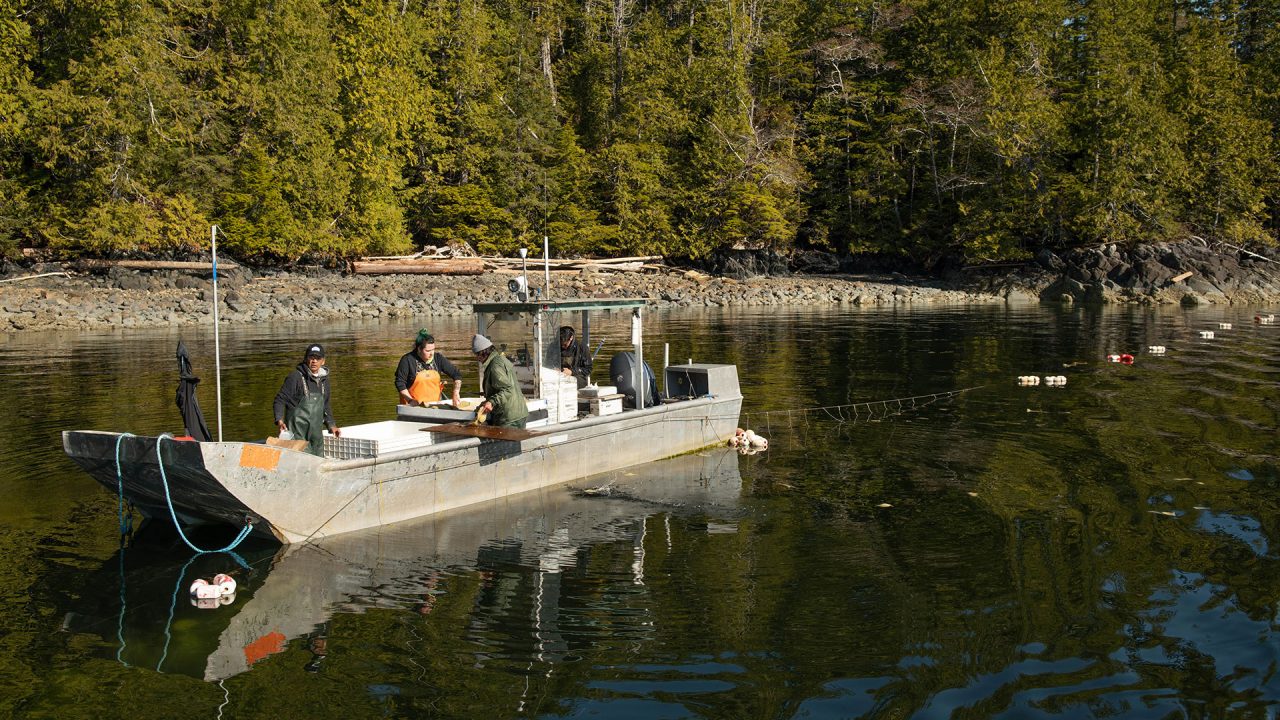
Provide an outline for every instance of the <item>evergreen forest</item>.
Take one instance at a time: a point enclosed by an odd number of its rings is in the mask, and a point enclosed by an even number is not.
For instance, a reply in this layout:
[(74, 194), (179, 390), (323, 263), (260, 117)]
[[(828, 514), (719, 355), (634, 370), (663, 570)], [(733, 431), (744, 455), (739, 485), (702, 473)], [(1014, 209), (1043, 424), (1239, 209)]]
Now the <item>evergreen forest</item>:
[(956, 254), (974, 262), (1022, 258), (1043, 248), (1198, 237), (1235, 243), (1273, 244), (1280, 229), (1277, 119), (1280, 113), (1280, 0), (244, 0), (0, 0), (0, 257), (31, 247), (62, 254), (181, 253), (207, 246), (210, 223), (224, 229), (220, 244), (241, 259), (283, 263), (305, 256), (388, 255), (463, 241), (482, 253), (509, 253), (549, 236), (556, 256), (656, 254), (695, 259), (724, 248), (807, 248), (930, 259)]

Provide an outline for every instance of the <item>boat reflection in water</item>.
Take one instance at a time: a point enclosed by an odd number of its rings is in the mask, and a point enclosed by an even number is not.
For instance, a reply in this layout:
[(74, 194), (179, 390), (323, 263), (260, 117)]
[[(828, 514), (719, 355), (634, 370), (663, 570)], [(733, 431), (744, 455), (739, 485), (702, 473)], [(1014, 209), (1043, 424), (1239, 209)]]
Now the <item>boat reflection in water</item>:
[[(558, 606), (559, 573), (575, 565), (582, 551), (596, 544), (632, 540), (634, 581), (644, 581), (644, 537), (651, 515), (693, 513), (708, 517), (707, 532), (733, 530), (742, 486), (736, 451), (716, 447), (701, 452), (616, 471), (409, 522), (334, 536), (321, 541), (244, 551), (245, 568), (224, 554), (198, 556), (185, 565), (172, 559), (178, 552), (169, 547), (164, 558), (137, 548), (120, 551), (98, 574), (100, 588), (110, 573), (119, 577), (120, 595), (99, 595), (97, 608), (79, 608), (68, 617), (74, 629), (98, 634), (117, 643), (116, 657), (124, 663), (218, 681), (247, 671), (255, 663), (285, 649), (290, 641), (307, 636), (317, 662), (326, 654), (325, 624), (337, 613), (360, 613), (373, 608), (403, 609), (433, 603), (441, 575), (514, 564), (536, 573), (533, 584), (536, 631), (544, 648), (554, 648), (554, 621)], [(186, 592), (193, 579), (233, 569), (240, 586), (234, 601), (213, 609), (194, 608)]]

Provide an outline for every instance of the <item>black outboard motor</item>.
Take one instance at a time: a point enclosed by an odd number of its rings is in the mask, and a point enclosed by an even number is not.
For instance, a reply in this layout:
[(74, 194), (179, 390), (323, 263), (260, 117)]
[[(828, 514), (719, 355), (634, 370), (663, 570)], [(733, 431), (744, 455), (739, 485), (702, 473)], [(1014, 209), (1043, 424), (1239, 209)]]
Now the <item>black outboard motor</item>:
[[(618, 353), (613, 356), (610, 363), (610, 375), (611, 381), (617, 388), (618, 392), (624, 395), (623, 406), (631, 408), (636, 408), (635, 369), (636, 361), (634, 352), (629, 351)], [(655, 375), (646, 362), (644, 368), (645, 389), (644, 402), (645, 407), (651, 407), (658, 403), (658, 390)]]

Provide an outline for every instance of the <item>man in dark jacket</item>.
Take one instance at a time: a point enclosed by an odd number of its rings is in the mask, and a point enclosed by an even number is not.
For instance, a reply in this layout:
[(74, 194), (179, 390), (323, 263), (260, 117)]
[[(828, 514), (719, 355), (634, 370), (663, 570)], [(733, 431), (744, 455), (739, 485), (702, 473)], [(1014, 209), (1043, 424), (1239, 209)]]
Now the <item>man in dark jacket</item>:
[(570, 326), (564, 326), (559, 329), (559, 344), (561, 373), (575, 377), (579, 389), (590, 383), (593, 359), (588, 349), (582, 347), (576, 338), (574, 328)]
[(273, 403), (274, 416), (277, 427), (282, 431), (288, 431), (297, 439), (308, 440), (310, 453), (323, 456), (323, 428), (327, 426), (334, 436), (340, 436), (340, 430), (334, 420), (330, 405), (330, 389), (325, 361), (325, 352), (320, 344), (310, 344), (304, 354), (304, 359), (285, 379)]

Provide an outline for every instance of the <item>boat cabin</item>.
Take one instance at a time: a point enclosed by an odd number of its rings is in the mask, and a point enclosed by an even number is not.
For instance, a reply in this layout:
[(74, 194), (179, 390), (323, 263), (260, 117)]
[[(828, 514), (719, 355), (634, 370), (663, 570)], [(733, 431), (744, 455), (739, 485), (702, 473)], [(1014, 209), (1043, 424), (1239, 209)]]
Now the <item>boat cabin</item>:
[[(647, 300), (630, 298), (624, 299), (601, 298), (576, 300), (484, 303), (475, 305), (476, 332), (489, 338), (514, 364), (527, 398), (554, 403), (572, 394), (575, 403), (581, 383), (561, 373), (560, 327), (573, 327), (580, 352), (598, 353), (603, 344), (593, 346), (591, 330), (592, 313), (630, 317), (632, 356), (622, 359), (629, 371), (619, 379), (610, 372), (610, 381), (606, 388), (626, 397), (628, 407), (640, 409), (661, 402), (655, 391), (636, 394), (633, 389), (653, 384), (652, 378), (644, 378), (643, 337), (643, 310)], [(568, 419), (559, 414), (560, 421)]]

